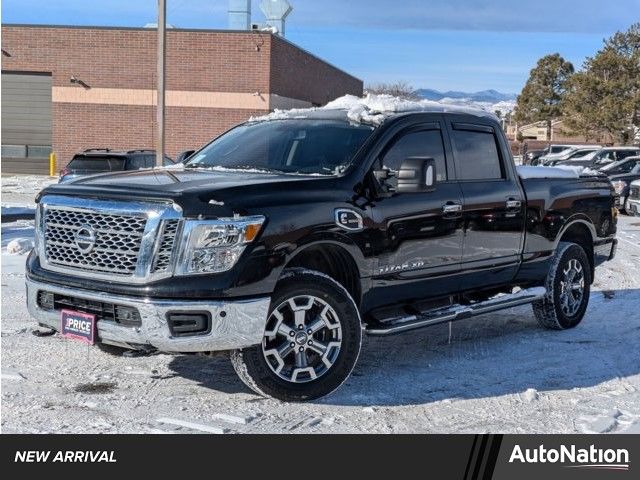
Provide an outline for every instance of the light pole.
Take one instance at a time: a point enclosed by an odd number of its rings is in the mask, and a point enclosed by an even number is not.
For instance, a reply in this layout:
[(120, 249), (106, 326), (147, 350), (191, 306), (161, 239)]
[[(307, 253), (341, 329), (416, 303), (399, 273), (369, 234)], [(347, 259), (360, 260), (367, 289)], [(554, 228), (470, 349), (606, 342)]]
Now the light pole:
[(166, 0), (158, 0), (157, 45), (157, 112), (157, 137), (155, 149), (156, 151), (156, 167), (162, 167), (165, 148), (165, 127), (164, 123), (165, 119), (165, 70), (166, 48)]

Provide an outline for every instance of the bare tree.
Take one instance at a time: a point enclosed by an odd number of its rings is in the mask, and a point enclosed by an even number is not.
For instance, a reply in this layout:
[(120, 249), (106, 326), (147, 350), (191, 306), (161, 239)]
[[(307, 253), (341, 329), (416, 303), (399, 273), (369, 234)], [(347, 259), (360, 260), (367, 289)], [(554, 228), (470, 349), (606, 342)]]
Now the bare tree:
[(409, 83), (402, 80), (386, 83), (377, 83), (368, 85), (365, 89), (365, 93), (378, 94), (388, 94), (397, 97), (410, 100), (419, 100), (420, 97), (413, 86)]

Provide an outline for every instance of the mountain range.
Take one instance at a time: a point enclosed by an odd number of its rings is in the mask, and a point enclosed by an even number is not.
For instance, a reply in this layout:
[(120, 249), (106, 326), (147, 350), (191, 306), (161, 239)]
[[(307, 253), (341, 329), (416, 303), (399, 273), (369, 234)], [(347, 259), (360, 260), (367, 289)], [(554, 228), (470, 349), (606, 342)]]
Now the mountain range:
[(443, 92), (432, 89), (419, 89), (415, 91), (420, 97), (428, 100), (439, 101), (443, 99), (455, 99), (476, 102), (490, 103), (507, 102), (515, 101), (517, 96), (516, 94), (503, 93), (492, 89), (475, 92), (449, 91)]

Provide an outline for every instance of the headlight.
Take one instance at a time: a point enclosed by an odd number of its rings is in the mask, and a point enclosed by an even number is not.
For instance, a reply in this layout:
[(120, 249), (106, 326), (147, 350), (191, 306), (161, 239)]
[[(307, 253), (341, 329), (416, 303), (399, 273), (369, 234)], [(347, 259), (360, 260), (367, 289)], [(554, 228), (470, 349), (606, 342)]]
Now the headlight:
[(235, 265), (246, 246), (256, 238), (265, 220), (264, 216), (253, 216), (249, 217), (225, 218), (214, 220), (189, 220), (185, 221), (184, 236), (185, 241), (175, 274), (182, 275), (208, 273), (218, 273), (230, 270)]
[(617, 180), (617, 181), (612, 182), (612, 184), (616, 193), (616, 194), (621, 195), (627, 186), (626, 182), (621, 180)]

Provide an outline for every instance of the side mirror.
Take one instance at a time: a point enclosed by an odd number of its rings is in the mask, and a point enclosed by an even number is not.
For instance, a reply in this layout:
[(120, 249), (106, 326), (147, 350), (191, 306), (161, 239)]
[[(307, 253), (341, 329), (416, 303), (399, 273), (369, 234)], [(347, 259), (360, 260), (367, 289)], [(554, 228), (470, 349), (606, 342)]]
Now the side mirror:
[(187, 150), (178, 154), (176, 158), (176, 163), (182, 163), (188, 159), (194, 152), (195, 154), (195, 150)]
[(402, 193), (420, 192), (433, 191), (436, 180), (436, 169), (435, 160), (430, 157), (409, 157), (403, 161), (397, 175), (398, 181), (397, 192)]

